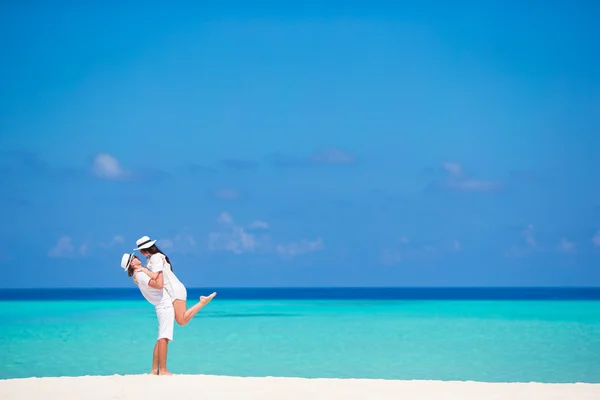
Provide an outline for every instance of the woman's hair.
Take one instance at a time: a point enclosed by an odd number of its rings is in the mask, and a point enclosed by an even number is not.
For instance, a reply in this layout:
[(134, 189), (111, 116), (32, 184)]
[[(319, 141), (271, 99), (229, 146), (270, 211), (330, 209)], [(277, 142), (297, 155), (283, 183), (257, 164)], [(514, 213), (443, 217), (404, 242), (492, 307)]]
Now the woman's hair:
[(151, 255), (159, 253), (163, 255), (165, 258), (167, 262), (171, 267), (172, 272), (173, 271), (173, 267), (170, 261), (168, 256), (161, 251), (156, 245), (152, 245), (152, 246), (146, 249), (143, 249)]
[(127, 272), (128, 272), (128, 277), (132, 277), (135, 271), (132, 267), (131, 269), (131, 261), (134, 259), (139, 259), (136, 255), (132, 255), (129, 261), (129, 264)]

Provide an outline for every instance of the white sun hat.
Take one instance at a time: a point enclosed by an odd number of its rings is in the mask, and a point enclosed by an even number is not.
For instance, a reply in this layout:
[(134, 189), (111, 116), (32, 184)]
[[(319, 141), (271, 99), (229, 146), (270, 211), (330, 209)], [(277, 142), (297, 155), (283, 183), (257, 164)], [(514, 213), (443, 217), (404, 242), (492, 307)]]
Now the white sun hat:
[(140, 250), (148, 248), (152, 246), (156, 243), (156, 240), (151, 240), (148, 236), (144, 236), (142, 237), (136, 241), (137, 248), (133, 249), (136, 250)]
[(121, 263), (121, 267), (126, 271), (128, 270), (133, 254), (125, 253), (124, 253), (122, 257)]

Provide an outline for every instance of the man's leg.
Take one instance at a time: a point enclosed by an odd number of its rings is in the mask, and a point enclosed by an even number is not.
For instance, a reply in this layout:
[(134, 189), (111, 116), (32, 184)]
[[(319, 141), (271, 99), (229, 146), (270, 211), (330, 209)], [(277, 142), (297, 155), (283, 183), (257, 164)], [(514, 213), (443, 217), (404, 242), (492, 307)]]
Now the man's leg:
[(174, 316), (174, 309), (170, 303), (168, 307), (157, 309), (157, 314), (159, 322), (159, 332), (157, 344), (158, 350), (158, 355), (159, 375), (172, 375), (167, 368), (167, 360), (168, 344), (173, 338), (173, 331), (175, 319)]
[(162, 338), (157, 341), (158, 353), (159, 375), (173, 375), (168, 371), (167, 366), (168, 340), (167, 338)]
[(152, 366), (151, 374), (158, 375), (159, 371), (159, 359), (158, 354), (159, 356), (158, 349), (158, 341), (157, 341), (154, 347), (153, 355), (153, 359)]

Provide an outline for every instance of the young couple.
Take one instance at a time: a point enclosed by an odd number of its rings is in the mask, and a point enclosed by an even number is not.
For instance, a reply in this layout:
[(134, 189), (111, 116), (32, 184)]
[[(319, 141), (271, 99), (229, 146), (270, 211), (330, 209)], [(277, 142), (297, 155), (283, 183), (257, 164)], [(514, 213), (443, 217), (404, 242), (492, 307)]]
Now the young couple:
[(174, 321), (184, 327), (198, 312), (216, 296), (216, 291), (208, 296), (201, 296), (200, 301), (186, 310), (187, 290), (175, 275), (169, 259), (156, 245), (156, 240), (151, 240), (147, 235), (135, 241), (137, 246), (133, 251), (139, 250), (142, 255), (148, 259), (146, 267), (142, 267), (142, 262), (136, 255), (127, 253), (122, 255), (121, 266), (134, 281), (147, 301), (155, 306), (158, 322), (158, 337), (154, 348), (152, 368), (151, 373), (157, 375), (171, 375), (167, 368), (166, 363), (168, 344), (173, 338)]

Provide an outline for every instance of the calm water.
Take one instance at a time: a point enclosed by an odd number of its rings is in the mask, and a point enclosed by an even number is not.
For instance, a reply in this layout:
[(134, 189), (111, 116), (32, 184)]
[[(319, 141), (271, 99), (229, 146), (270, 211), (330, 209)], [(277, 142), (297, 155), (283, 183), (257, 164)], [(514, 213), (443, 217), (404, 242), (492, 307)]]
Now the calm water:
[[(321, 289), (276, 291), (263, 289), (253, 291), (219, 290), (219, 296), (186, 327), (175, 327), (175, 337), (169, 348), (169, 367), (173, 372), (252, 376), (347, 377), (497, 381), (600, 382), (600, 290), (506, 289), (494, 292), (469, 289), (450, 291), (438, 289), (409, 290), (387, 289), (369, 298), (364, 289)], [(0, 378), (46, 376), (143, 373), (149, 371), (157, 327), (154, 309), (135, 291), (64, 291), (3, 292), (0, 312), (2, 349), (0, 353)], [(485, 297), (503, 300), (476, 300)]]

